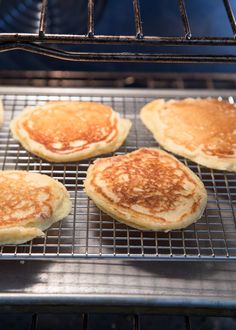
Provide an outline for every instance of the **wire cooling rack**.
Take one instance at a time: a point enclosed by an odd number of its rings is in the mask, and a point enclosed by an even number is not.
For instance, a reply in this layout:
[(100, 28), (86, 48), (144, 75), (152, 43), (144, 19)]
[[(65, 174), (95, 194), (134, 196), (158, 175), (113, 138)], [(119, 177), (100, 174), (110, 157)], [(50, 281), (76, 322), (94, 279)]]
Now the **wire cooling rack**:
[(0, 258), (10, 259), (47, 258), (118, 257), (123, 258), (156, 259), (170, 259), (174, 260), (185, 259), (236, 259), (236, 173), (211, 170), (179, 157), (182, 161), (202, 179), (208, 192), (208, 202), (206, 210), (199, 221), (183, 230), (177, 230), (167, 233), (143, 232), (126, 226), (114, 220), (99, 210), (83, 191), (83, 184), (88, 166), (94, 159), (85, 160), (78, 163), (52, 164), (30, 154), (13, 139), (9, 130), (10, 120), (21, 112), (24, 107), (43, 103), (50, 100), (88, 100), (100, 102), (110, 105), (123, 116), (132, 120), (133, 124), (131, 131), (124, 145), (113, 154), (122, 154), (133, 151), (140, 147), (154, 147), (158, 145), (139, 119), (139, 111), (144, 104), (156, 97), (163, 97), (168, 98), (196, 96), (221, 96), (233, 102), (233, 92), (201, 91), (166, 90), (162, 91), (130, 90), (63, 89), (32, 88), (27, 90), (22, 88), (1, 88), (0, 93), (3, 97), (5, 112), (4, 124), (0, 131), (0, 169), (4, 170), (15, 169), (41, 173), (51, 176), (64, 184), (69, 191), (73, 206), (72, 212), (68, 217), (54, 225), (46, 231), (46, 237), (37, 238), (25, 244), (4, 246), (0, 247)]

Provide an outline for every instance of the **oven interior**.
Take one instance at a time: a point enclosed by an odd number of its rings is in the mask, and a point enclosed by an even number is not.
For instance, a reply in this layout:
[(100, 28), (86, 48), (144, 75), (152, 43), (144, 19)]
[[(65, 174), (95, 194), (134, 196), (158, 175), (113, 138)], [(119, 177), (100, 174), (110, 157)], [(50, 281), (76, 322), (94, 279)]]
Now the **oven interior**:
[[(126, 142), (115, 154), (121, 154), (132, 151), (141, 146), (156, 146), (156, 142), (142, 125), (138, 117), (139, 111), (143, 104), (156, 97), (179, 98), (188, 96), (199, 97), (221, 97), (234, 104), (236, 82), (235, 67), (236, 57), (234, 49), (236, 41), (235, 3), (229, 0), (217, 1), (227, 28), (213, 34), (210, 24), (197, 35), (193, 27), (201, 24), (199, 15), (197, 24), (191, 12), (198, 6), (206, 16), (209, 9), (204, 1), (197, 5), (188, 1), (180, 0), (175, 2), (173, 18), (177, 16), (181, 27), (174, 32), (170, 22), (163, 24), (162, 36), (155, 28), (145, 30), (144, 1), (135, 0), (122, 2), (123, 10), (129, 12), (131, 31), (102, 29), (100, 24), (111, 0), (97, 1), (91, 0), (78, 2), (72, 1), (24, 1), (20, 4), (13, 1), (1, 1), (0, 50), (2, 58), (0, 81), (5, 113), (5, 121), (0, 133), (0, 169), (21, 169), (48, 174), (64, 183), (71, 195), (73, 210), (67, 221), (63, 221), (47, 230), (45, 238), (38, 238), (25, 245), (0, 247), (0, 259), (13, 261), (50, 260), (56, 262), (62, 259), (81, 261), (95, 258), (108, 260), (125, 259), (138, 262), (142, 260), (163, 261), (226, 261), (233, 262), (236, 257), (236, 207), (236, 178), (234, 173), (210, 170), (178, 157), (202, 179), (208, 191), (208, 206), (200, 221), (186, 229), (167, 233), (144, 233), (117, 223), (98, 210), (84, 194), (82, 184), (87, 168), (94, 159), (70, 164), (51, 164), (29, 154), (12, 139), (9, 130), (9, 121), (27, 105), (33, 105), (51, 100), (89, 100), (103, 102), (112, 106), (120, 113), (133, 121), (133, 128)], [(134, 313), (104, 314), (109, 311), (104, 310), (101, 315), (92, 312), (70, 314), (30, 313), (12, 314), (12, 328), (17, 324), (26, 329), (64, 328), (95, 329), (98, 323), (105, 329), (183, 329), (231, 329), (235, 327), (235, 318), (222, 318), (205, 315), (193, 316), (183, 310), (176, 316), (166, 309), (165, 315)], [(159, 71), (172, 71), (174, 62), (176, 66), (184, 64), (185, 71), (211, 71), (217, 67), (233, 73), (164, 73)], [(38, 58), (39, 70), (33, 71), (35, 64), (29, 65), (24, 58)], [(0, 319), (9, 327), (9, 315), (1, 314)], [(161, 9), (150, 1), (148, 10)], [(161, 3), (164, 9), (170, 5), (170, 1)], [(54, 68), (54, 62), (59, 71), (44, 71)], [(160, 16), (161, 21), (165, 13), (163, 9)], [(18, 61), (25, 61), (22, 68)], [(73, 63), (77, 71), (71, 71)], [(227, 316), (227, 308), (221, 314)], [(63, 32), (61, 21), (65, 27)]]

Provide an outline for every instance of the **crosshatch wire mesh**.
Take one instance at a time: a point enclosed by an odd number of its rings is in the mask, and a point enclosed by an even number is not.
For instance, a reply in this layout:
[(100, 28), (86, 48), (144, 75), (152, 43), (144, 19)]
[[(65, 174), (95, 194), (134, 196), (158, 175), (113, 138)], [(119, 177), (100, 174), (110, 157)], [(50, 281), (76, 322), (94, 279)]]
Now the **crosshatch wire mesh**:
[[(11, 119), (22, 111), (24, 107), (43, 103), (50, 100), (88, 100), (101, 102), (110, 105), (123, 116), (132, 120), (133, 124), (131, 131), (124, 145), (113, 154), (122, 154), (133, 151), (140, 147), (154, 147), (158, 145), (139, 119), (140, 107), (155, 97), (143, 97), (141, 92), (135, 96), (118, 93), (109, 96), (109, 91), (103, 96), (94, 96), (92, 90), (90, 96), (86, 95), (66, 94), (62, 91), (56, 95), (45, 94), (31, 94), (27, 95), (17, 94), (3, 94), (3, 100), (5, 112), (4, 124), (0, 131), (0, 169), (5, 170), (10, 169), (25, 170), (42, 173), (51, 176), (64, 184), (69, 191), (73, 205), (72, 212), (68, 217), (54, 225), (45, 232), (45, 237), (37, 238), (30, 242), (16, 246), (5, 246), (0, 248), (0, 258), (18, 258), (22, 259), (29, 258), (88, 257), (112, 257), (152, 259), (236, 259), (236, 174), (227, 172), (211, 170), (179, 157), (178, 158), (182, 161), (202, 179), (208, 192), (208, 204), (203, 216), (199, 221), (183, 230), (177, 230), (167, 233), (142, 232), (119, 223), (100, 211), (86, 195), (83, 190), (83, 181), (86, 176), (86, 170), (93, 159), (82, 161), (78, 163), (52, 164), (30, 154), (13, 139), (9, 130), (9, 124)], [(176, 97), (174, 91), (170, 91), (169, 98)], [(229, 97), (231, 103), (233, 98)]]

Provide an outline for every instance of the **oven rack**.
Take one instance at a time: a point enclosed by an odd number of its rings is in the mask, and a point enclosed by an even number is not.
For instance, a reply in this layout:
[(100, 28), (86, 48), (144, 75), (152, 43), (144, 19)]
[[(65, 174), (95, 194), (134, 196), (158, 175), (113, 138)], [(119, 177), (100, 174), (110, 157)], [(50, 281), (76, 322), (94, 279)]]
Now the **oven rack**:
[(139, 111), (145, 103), (157, 97), (173, 98), (186, 97), (205, 97), (210, 96), (228, 98), (232, 102), (236, 96), (235, 91), (185, 90), (155, 90), (99, 89), (33, 88), (1, 87), (0, 93), (3, 97), (5, 112), (5, 119), (4, 124), (0, 131), (0, 170), (17, 169), (43, 173), (51, 176), (63, 183), (69, 191), (73, 206), (72, 212), (67, 218), (48, 229), (44, 238), (37, 238), (30, 242), (16, 246), (1, 246), (0, 251), (0, 259), (36, 259), (79, 258), (110, 258), (166, 260), (231, 260), (236, 259), (236, 173), (211, 170), (179, 157), (190, 168), (201, 178), (208, 192), (208, 205), (202, 218), (198, 222), (183, 230), (178, 230), (167, 233), (142, 232), (119, 223), (100, 211), (86, 195), (83, 189), (83, 184), (88, 166), (94, 159), (85, 160), (78, 163), (52, 164), (30, 154), (19, 145), (12, 137), (9, 130), (9, 124), (11, 119), (22, 111), (25, 106), (30, 106), (52, 100), (88, 100), (100, 102), (110, 105), (123, 116), (132, 120), (133, 124), (131, 131), (125, 143), (115, 154), (122, 154), (133, 151), (140, 147), (156, 147), (157, 144), (139, 119)]
[[(174, 327), (176, 325), (181, 325), (182, 330), (191, 330), (192, 328), (191, 324), (194, 324), (194, 319), (188, 315), (174, 316), (173, 315), (163, 316), (152, 314), (129, 314), (125, 315), (119, 314), (111, 314), (113, 315), (106, 314), (82, 313), (75, 316), (74, 314), (68, 316), (72, 318), (72, 322), (70, 319), (70, 325), (73, 324), (81, 329), (87, 330), (95, 328), (98, 323), (104, 317), (108, 320), (107, 325), (117, 327), (115, 326), (121, 327), (124, 329), (136, 330), (140, 330), (147, 329), (148, 324), (149, 326), (148, 318), (152, 318), (152, 325), (155, 321), (157, 324), (161, 324), (164, 322), (170, 324)], [(27, 323), (31, 326), (30, 330), (37, 330), (44, 329), (45, 324), (49, 324), (56, 328), (56, 323), (58, 322), (53, 322), (53, 317), (55, 317), (55, 314), (51, 314), (50, 316), (43, 314), (36, 313), (24, 318), (28, 321)], [(67, 320), (64, 314), (60, 313), (60, 322), (65, 325)], [(59, 327), (61, 330), (62, 328), (60, 325)], [(58, 314), (56, 317), (58, 318)]]
[[(0, 52), (16, 50), (20, 50), (59, 59), (72, 61), (95, 62), (151, 62), (156, 63), (160, 62), (175, 63), (207, 63), (211, 62), (228, 63), (236, 63), (236, 56), (234, 53), (230, 54), (220, 54), (214, 51), (209, 54), (199, 54), (194, 47), (192, 53), (186, 52), (186, 46), (223, 46), (236, 46), (236, 22), (230, 0), (220, 0), (227, 15), (227, 19), (231, 27), (232, 32), (232, 36), (228, 37), (214, 36), (195, 36), (192, 31), (185, 2), (185, 0), (178, 0), (178, 12), (175, 14), (180, 16), (183, 30), (183, 34), (177, 37), (169, 36), (159, 36), (158, 32), (147, 35), (145, 33), (145, 29), (139, 0), (126, 0), (133, 3), (133, 24), (135, 27), (135, 35), (110, 35), (108, 30), (106, 35), (97, 34), (94, 16), (94, 9), (96, 5), (94, 0), (87, 0), (87, 33), (83, 35), (75, 34), (56, 34), (47, 32), (47, 14), (48, 0), (42, 0), (40, 14), (39, 24), (37, 33), (23, 33), (17, 32), (11, 33), (5, 32), (0, 34)], [(99, 51), (70, 51), (63, 49), (62, 44), (87, 45), (99, 45)], [(108, 45), (119, 45), (125, 50), (117, 52), (114, 47), (112, 51), (108, 52), (104, 52), (104, 47)], [(172, 51), (164, 53), (157, 50), (162, 46), (166, 46)], [(170, 46), (178, 46), (183, 49), (185, 53), (179, 53)], [(133, 51), (129, 46), (139, 46), (140, 51)], [(150, 52), (148, 46), (156, 46), (156, 51)], [(79, 19), (76, 17), (71, 17), (71, 19)]]

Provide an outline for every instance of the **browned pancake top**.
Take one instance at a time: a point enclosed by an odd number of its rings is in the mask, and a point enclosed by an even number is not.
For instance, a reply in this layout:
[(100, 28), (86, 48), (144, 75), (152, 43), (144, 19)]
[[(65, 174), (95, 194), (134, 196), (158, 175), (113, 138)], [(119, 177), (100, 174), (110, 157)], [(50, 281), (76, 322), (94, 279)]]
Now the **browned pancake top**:
[[(225, 101), (220, 101), (216, 99), (188, 99), (184, 100), (167, 102), (160, 114), (163, 122), (166, 125), (164, 129), (166, 138), (170, 138), (173, 142), (182, 146), (192, 151), (201, 146), (202, 151), (209, 155), (216, 156), (229, 157), (233, 156), (236, 145), (236, 107)], [(168, 114), (164, 113), (168, 110)]]
[[(147, 210), (154, 215), (157, 212), (164, 212), (174, 210), (179, 203), (183, 203), (193, 195), (195, 191), (196, 183), (189, 173), (184, 169), (182, 164), (167, 154), (158, 150), (143, 148), (129, 154), (105, 159), (97, 160), (95, 166), (104, 164), (101, 171), (94, 170), (94, 172), (91, 183), (99, 193), (106, 197), (110, 202), (114, 201), (107, 191), (111, 191), (116, 197), (116, 204), (128, 208), (133, 205), (139, 206)], [(193, 212), (197, 204), (192, 204)]]
[(50, 102), (42, 106), (38, 106), (23, 122), (23, 126), (33, 140), (45, 146), (47, 149), (56, 153), (68, 153), (82, 150), (87, 148), (90, 144), (102, 141), (110, 142), (117, 137), (117, 119), (111, 121), (112, 109), (108, 106), (93, 102), (65, 101), (59, 101), (57, 102)]
[(16, 173), (0, 172), (0, 226), (13, 225), (17, 225), (24, 221), (26, 223), (32, 220), (39, 218), (45, 219), (50, 217), (52, 213), (52, 209), (50, 202), (52, 199), (52, 192), (50, 191), (50, 187), (38, 186), (30, 181), (29, 177), (26, 172), (21, 172), (17, 171)]

